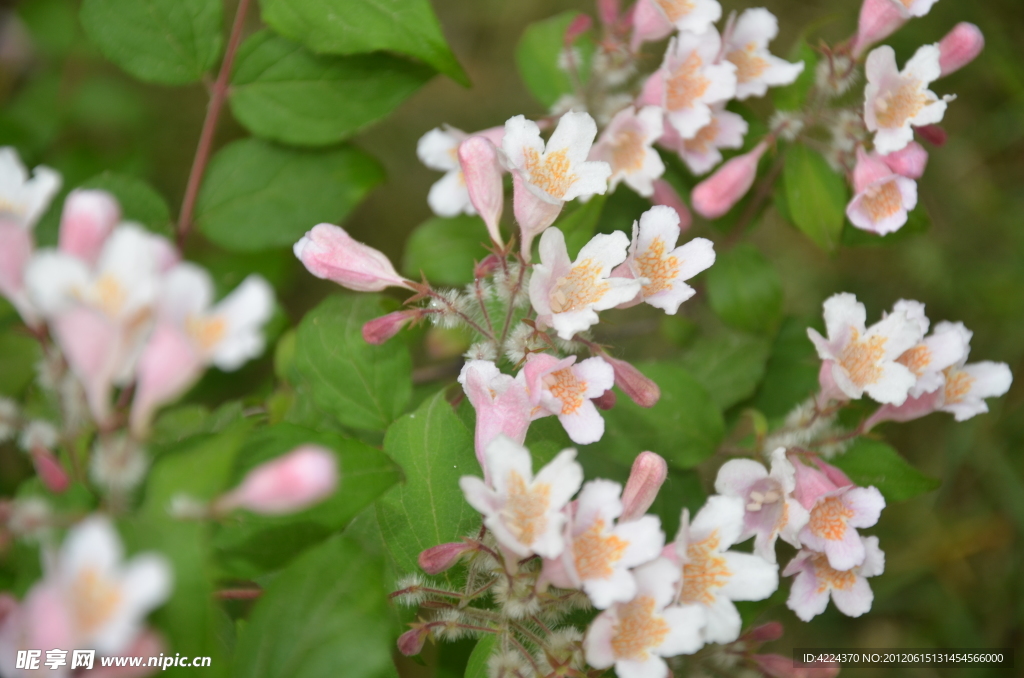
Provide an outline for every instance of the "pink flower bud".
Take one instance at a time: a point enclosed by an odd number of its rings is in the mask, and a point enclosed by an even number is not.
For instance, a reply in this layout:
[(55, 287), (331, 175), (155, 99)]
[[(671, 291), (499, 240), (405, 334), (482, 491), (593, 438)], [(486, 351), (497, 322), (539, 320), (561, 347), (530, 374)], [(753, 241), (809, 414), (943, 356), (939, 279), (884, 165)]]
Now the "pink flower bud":
[(635, 520), (643, 516), (653, 503), (660, 489), (667, 477), (668, 469), (667, 463), (660, 455), (646, 450), (636, 457), (626, 484), (621, 496), (623, 510), (619, 522)]
[(851, 52), (856, 59), (870, 46), (888, 37), (905, 24), (908, 19), (902, 13), (894, 0), (864, 0), (860, 12), (858, 24), (858, 29)]
[(807, 466), (800, 461), (791, 457), (790, 460), (794, 467), (796, 484), (793, 494), (795, 499), (805, 508), (809, 510), (813, 507), (818, 498), (839, 488), (823, 471)]
[(391, 286), (408, 287), (410, 282), (398, 275), (388, 258), (381, 252), (353, 239), (341, 227), (329, 224), (319, 224), (299, 240), (293, 248), (295, 255), (314, 276), (330, 280), (349, 289), (366, 292), (379, 291)]
[(256, 467), (247, 474), (240, 485), (217, 501), (215, 507), (219, 510), (243, 508), (259, 514), (270, 515), (286, 514), (302, 510), (322, 500), (334, 492), (338, 481), (337, 462), (333, 453), (326, 449), (315, 445), (303, 445), (284, 455)]
[(185, 392), (200, 376), (203, 370), (203, 361), (196, 352), (190, 339), (181, 329), (171, 323), (159, 323), (147, 343), (138, 361), (136, 369), (137, 379), (130, 417), (131, 428), (136, 437), (143, 438), (148, 430), (154, 412), (161, 406), (174, 400)]
[(474, 547), (464, 542), (454, 542), (441, 544), (427, 549), (419, 553), (418, 564), (427, 574), (434, 575), (447, 570), (456, 564), (463, 554), (472, 551)]
[(121, 219), (121, 209), (115, 198), (105, 191), (78, 189), (70, 193), (65, 202), (61, 218), (59, 237), (59, 249), (90, 263), (95, 262), (107, 237)]
[(774, 654), (756, 654), (751, 657), (765, 675), (771, 678), (833, 678), (839, 674), (840, 667), (835, 665), (821, 666), (797, 666), (792, 658)]
[(397, 646), (400, 652), (405, 656), (414, 656), (421, 652), (429, 633), (428, 627), (422, 626), (417, 626), (402, 634), (397, 641)]
[(928, 153), (919, 143), (911, 141), (907, 146), (900, 150), (881, 157), (882, 161), (895, 173), (908, 178), (916, 180), (923, 176), (928, 160)]
[(980, 53), (984, 47), (984, 37), (981, 31), (976, 25), (966, 22), (960, 22), (939, 43), (941, 77), (947, 76), (963, 67), (975, 59)]
[(782, 637), (784, 633), (784, 627), (779, 621), (773, 621), (753, 628), (742, 636), (741, 640), (750, 643), (763, 643), (775, 641)]
[(685, 232), (692, 224), (692, 214), (675, 189), (666, 181), (662, 179), (658, 179), (653, 182), (654, 191), (650, 199), (653, 205), (663, 205), (673, 208), (677, 213), (679, 217), (679, 227), (681, 232)]
[(691, 198), (694, 209), (705, 218), (714, 219), (726, 214), (750, 190), (756, 176), (758, 163), (768, 146), (766, 141), (762, 141), (750, 152), (733, 158), (721, 166), (713, 175), (696, 186), (692, 191)]
[(818, 458), (814, 458), (814, 463), (836, 487), (845, 487), (854, 485), (853, 481), (840, 469), (823, 461)]
[(579, 36), (589, 30), (592, 26), (593, 22), (590, 16), (585, 14), (578, 14), (572, 21), (566, 29), (563, 39), (566, 46), (571, 46)]
[(948, 136), (944, 128), (938, 125), (924, 125), (926, 126), (915, 127), (914, 130), (920, 137), (935, 147), (940, 147), (944, 146), (947, 140)]
[(393, 312), (369, 321), (363, 325), (362, 334), (365, 341), (370, 344), (377, 345), (383, 344), (398, 333), (408, 323), (419, 318), (422, 313), (418, 308)]
[(653, 407), (660, 398), (660, 389), (656, 383), (647, 377), (635, 367), (626, 361), (613, 358), (603, 353), (600, 356), (612, 366), (614, 373), (614, 383), (619, 388), (632, 400), (641, 407)]
[(499, 246), (503, 244), (500, 235), (499, 224), (504, 205), (504, 195), (501, 169), (498, 157), (498, 150), (493, 142), (482, 136), (472, 136), (461, 143), (458, 148), (458, 157), (471, 203), (484, 220), (492, 241)]
[(669, 35), (675, 28), (662, 11), (654, 5), (653, 0), (638, 0), (632, 11), (633, 31), (630, 47), (634, 52), (645, 42), (657, 41)]
[(495, 254), (490, 254), (474, 266), (474, 279), (478, 280), (487, 277), (496, 271), (500, 266), (503, 259)]
[(31, 452), (34, 467), (43, 484), (52, 492), (60, 494), (67, 490), (70, 482), (67, 473), (51, 451), (41, 447), (34, 447)]
[(592, 400), (598, 409), (606, 411), (612, 409), (617, 401), (617, 397), (613, 390), (606, 390), (603, 394)]
[(854, 169), (853, 178), (854, 189), (856, 193), (862, 193), (871, 184), (881, 179), (892, 175), (893, 171), (889, 167), (876, 153), (869, 154), (861, 147), (857, 148), (857, 162)]
[(620, 9), (620, 0), (597, 0), (597, 11), (600, 22), (606, 26), (613, 26), (618, 22)]

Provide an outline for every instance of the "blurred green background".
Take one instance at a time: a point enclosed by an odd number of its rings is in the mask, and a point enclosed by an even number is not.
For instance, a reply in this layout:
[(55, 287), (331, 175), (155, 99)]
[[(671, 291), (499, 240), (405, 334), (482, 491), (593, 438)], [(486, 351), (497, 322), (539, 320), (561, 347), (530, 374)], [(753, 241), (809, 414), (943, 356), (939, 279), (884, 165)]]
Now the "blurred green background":
[[(919, 469), (944, 481), (939, 490), (888, 507), (876, 529), (887, 556), (886, 574), (871, 581), (877, 598), (872, 613), (859, 619), (844, 618), (832, 608), (808, 626), (800, 622), (777, 600), (760, 617), (784, 621), (787, 636), (767, 649), (787, 653), (792, 646), (1024, 648), (1024, 178), (1024, 8), (1019, 0), (991, 0), (969, 3), (945, 0), (890, 39), (901, 64), (921, 44), (936, 41), (958, 21), (976, 22), (988, 41), (978, 61), (934, 86), (939, 93), (957, 93), (944, 122), (950, 141), (932, 154), (919, 194), (933, 224), (929, 231), (888, 246), (845, 248), (830, 258), (769, 208), (748, 236), (782, 275), (785, 313), (800, 319), (819, 317), (821, 301), (837, 291), (856, 292), (874, 318), (900, 297), (924, 301), (931, 320), (962, 320), (974, 333), (972, 359), (1006, 361), (1018, 379), (1006, 397), (989, 402), (992, 412), (960, 425), (944, 414), (880, 430), (884, 437)], [(28, 165), (46, 163), (61, 171), (69, 188), (107, 169), (147, 178), (177, 212), (205, 110), (206, 96), (201, 86), (163, 87), (140, 84), (103, 59), (83, 36), (72, 0), (28, 0), (0, 5), (4, 14), (0, 54), (0, 144), (16, 144)], [(526, 25), (569, 8), (593, 13), (591, 3), (560, 0), (434, 0), (447, 39), (475, 85), (467, 89), (442, 76), (435, 77), (388, 118), (356, 137), (355, 143), (382, 161), (389, 176), (348, 219), (345, 226), (355, 236), (400, 261), (407, 234), (429, 216), (426, 191), (440, 175), (420, 165), (414, 152), (420, 135), (444, 122), (468, 131), (493, 126), (520, 112), (532, 118), (545, 113), (519, 80), (512, 54)], [(233, 286), (249, 271), (260, 271), (274, 281), (291, 325), (332, 288), (304, 273), (287, 250), (230, 258), (196, 236), (188, 254), (213, 268), (223, 286)], [(773, 51), (785, 55), (806, 26), (817, 26), (808, 39), (836, 42), (853, 32), (859, 5), (850, 1), (775, 0), (763, 3), (780, 18), (781, 32)], [(245, 370), (240, 378), (210, 377), (203, 398), (237, 397), (266, 382), (269, 358)], [(629, 339), (627, 357), (685, 349), (690, 339), (686, 331)], [(852, 675), (1001, 675), (991, 669), (850, 669)], [(227, 113), (217, 136), (217, 148), (245, 133)], [(707, 314), (703, 295), (682, 308), (702, 325)], [(698, 220), (689, 234), (722, 239), (721, 233)], [(626, 230), (643, 205), (611, 224)], [(53, 238), (53, 215), (41, 227), (41, 239)], [(18, 475), (7, 454), (2, 474)], [(749, 6), (724, 0), (726, 12)], [(258, 29), (258, 12), (251, 13), (249, 31)], [(766, 101), (753, 108), (769, 112)]]

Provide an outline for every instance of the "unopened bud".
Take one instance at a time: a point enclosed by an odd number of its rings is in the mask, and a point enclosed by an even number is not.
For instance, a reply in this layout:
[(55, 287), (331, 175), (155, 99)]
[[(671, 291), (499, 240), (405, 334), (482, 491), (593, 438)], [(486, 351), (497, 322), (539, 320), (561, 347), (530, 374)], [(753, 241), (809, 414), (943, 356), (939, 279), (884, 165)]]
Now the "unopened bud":
[(923, 139), (935, 147), (941, 147), (945, 145), (948, 135), (944, 129), (938, 125), (926, 125), (914, 128), (915, 132)]
[(628, 362), (613, 358), (607, 355), (600, 356), (612, 366), (614, 373), (614, 383), (620, 389), (632, 400), (641, 407), (653, 407), (660, 398), (660, 389), (657, 384)]
[(217, 501), (216, 506), (219, 511), (243, 508), (259, 514), (271, 515), (286, 514), (302, 510), (324, 499), (335, 490), (338, 480), (337, 462), (333, 453), (322, 447), (305, 444), (282, 456), (258, 466), (247, 474), (240, 485)]
[(620, 9), (620, 4), (619, 0), (597, 0), (597, 9), (598, 17), (601, 23), (606, 26), (613, 26), (618, 22)]
[(366, 322), (362, 329), (362, 336), (368, 344), (379, 345), (384, 343), (394, 336), (410, 322), (421, 317), (422, 313), (421, 309), (410, 309), (393, 312)]
[(768, 146), (766, 141), (763, 141), (748, 153), (733, 158), (720, 167), (713, 175), (696, 186), (692, 191), (691, 198), (694, 209), (705, 218), (714, 219), (726, 214), (750, 190), (756, 176), (758, 163)]
[(312, 274), (323, 279), (328, 279), (342, 286), (356, 291), (371, 292), (380, 291), (390, 286), (409, 287), (409, 281), (398, 275), (388, 258), (381, 252), (351, 238), (343, 228), (329, 224), (318, 224), (295, 244), (293, 250), (295, 255)]
[(637, 519), (643, 516), (654, 502), (660, 489), (667, 477), (668, 469), (667, 462), (658, 454), (648, 451), (644, 451), (635, 459), (621, 498), (623, 511), (619, 521), (623, 522)]
[(833, 678), (839, 674), (840, 669), (838, 665), (818, 666), (796, 666), (792, 658), (774, 654), (757, 654), (750, 656), (763, 673), (771, 678)]
[(960, 22), (939, 43), (940, 56), (939, 60), (941, 73), (940, 77), (946, 76), (958, 70), (968, 64), (976, 58), (984, 48), (984, 37), (981, 31), (976, 25), (966, 22)]
[(617, 397), (613, 390), (606, 390), (605, 392), (593, 400), (593, 402), (598, 409), (606, 411), (612, 409), (615, 405), (617, 401)]
[(585, 14), (578, 14), (570, 23), (565, 32), (563, 38), (564, 44), (568, 46), (572, 45), (578, 37), (587, 31), (592, 27), (593, 22), (590, 16)]
[(413, 656), (419, 654), (422, 650), (429, 633), (428, 627), (422, 626), (417, 626), (402, 634), (397, 641), (397, 646), (400, 652), (405, 656)]
[(496, 245), (501, 246), (502, 242), (499, 229), (499, 225), (504, 205), (504, 191), (501, 168), (498, 156), (498, 151), (494, 143), (484, 136), (472, 136), (461, 143), (458, 148), (458, 157), (471, 203), (484, 220), (491, 238)]
[(490, 254), (474, 266), (474, 279), (479, 280), (488, 276), (495, 272), (501, 266), (502, 258), (494, 254)]
[(43, 447), (34, 447), (31, 452), (34, 467), (43, 484), (52, 492), (59, 494), (66, 491), (70, 483), (68, 475), (53, 453)]
[(59, 249), (88, 262), (94, 262), (98, 256), (107, 237), (121, 219), (121, 211), (117, 200), (110, 194), (104, 191), (79, 189), (71, 192), (65, 201), (61, 218), (59, 234)]
[(804, 508), (810, 510), (821, 496), (837, 489), (838, 485), (832, 482), (825, 473), (820, 470), (810, 467), (798, 460), (791, 457), (789, 458), (795, 469), (795, 485), (793, 496)]
[(466, 553), (473, 550), (473, 546), (463, 542), (455, 542), (441, 544), (424, 550), (419, 554), (418, 563), (422, 570), (428, 574), (434, 575), (447, 570), (456, 564), (461, 557)]
[(907, 19), (897, 6), (897, 2), (893, 0), (864, 0), (860, 11), (858, 23), (858, 30), (853, 43), (852, 53), (855, 58), (859, 57), (868, 47), (888, 37), (905, 24)]
[(664, 12), (655, 5), (654, 0), (638, 0), (632, 10), (633, 31), (630, 46), (634, 52), (645, 42), (651, 42), (660, 40), (672, 33), (675, 27), (668, 19)]
[(928, 153), (920, 144), (912, 141), (902, 149), (881, 157), (882, 161), (895, 173), (908, 178), (916, 180), (923, 176), (928, 160)]
[(663, 205), (673, 208), (676, 212), (679, 218), (679, 227), (681, 232), (685, 232), (692, 224), (692, 214), (675, 189), (666, 181), (662, 179), (658, 179), (653, 182), (654, 191), (650, 199), (652, 205)]
[(784, 627), (779, 621), (773, 621), (753, 628), (742, 636), (741, 640), (750, 643), (763, 643), (775, 641), (782, 637), (784, 633)]
[(853, 481), (840, 469), (821, 460), (815, 457), (814, 463), (823, 474), (837, 487), (845, 487), (854, 485)]

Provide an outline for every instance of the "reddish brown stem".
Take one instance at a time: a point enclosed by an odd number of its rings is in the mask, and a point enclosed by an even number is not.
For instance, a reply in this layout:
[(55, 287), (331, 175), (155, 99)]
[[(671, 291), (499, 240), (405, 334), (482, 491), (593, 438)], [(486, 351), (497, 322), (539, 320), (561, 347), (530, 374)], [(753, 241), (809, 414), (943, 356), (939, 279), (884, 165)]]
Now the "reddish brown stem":
[(209, 105), (200, 136), (197, 149), (189, 175), (177, 227), (177, 245), (182, 249), (192, 226), (192, 219), (198, 194), (211, 152), (218, 122), (228, 92), (229, 82), (233, 64), (241, 39), (245, 19), (251, 0), (240, 0), (218, 77), (211, 87)]
[(246, 600), (259, 598), (263, 593), (262, 589), (250, 588), (239, 588), (235, 589), (225, 589), (216, 592), (216, 598), (224, 600), (230, 599), (235, 600)]

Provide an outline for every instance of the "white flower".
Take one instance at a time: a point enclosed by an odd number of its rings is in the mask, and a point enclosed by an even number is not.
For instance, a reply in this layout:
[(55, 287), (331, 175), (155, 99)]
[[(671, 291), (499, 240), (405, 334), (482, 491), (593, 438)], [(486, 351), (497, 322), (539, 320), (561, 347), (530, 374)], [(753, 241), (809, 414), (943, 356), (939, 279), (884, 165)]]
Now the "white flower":
[(903, 16), (908, 17), (921, 17), (926, 15), (938, 0), (890, 0), (898, 9)]
[(616, 269), (615, 274), (633, 278), (641, 282), (641, 288), (634, 302), (643, 301), (672, 315), (676, 313), (680, 304), (693, 296), (696, 290), (684, 282), (710, 267), (716, 261), (712, 242), (704, 238), (696, 238), (679, 247), (675, 246), (680, 233), (678, 214), (675, 209), (665, 206), (655, 206), (642, 214), (638, 222), (634, 222), (632, 242), (625, 265)]
[(661, 68), (652, 75), (645, 84), (641, 98), (642, 103), (658, 105), (665, 109), (668, 120), (684, 139), (691, 138), (712, 119), (711, 105), (726, 101), (736, 94), (736, 66), (729, 62), (716, 63), (721, 47), (721, 37), (713, 27), (703, 34), (682, 33), (671, 41)]
[(688, 510), (684, 509), (679, 531), (673, 543), (666, 547), (664, 554), (680, 567), (682, 572), (677, 599), (679, 603), (701, 605), (707, 614), (707, 624), (704, 631), (704, 641), (714, 643), (727, 643), (738, 639), (741, 628), (740, 616), (732, 600), (762, 600), (771, 595), (778, 587), (778, 566), (755, 555), (726, 550), (737, 542), (744, 528), (744, 504), (740, 498), (717, 495), (710, 497), (691, 523)]
[(638, 281), (610, 276), (612, 269), (626, 259), (629, 240), (620, 230), (610, 234), (598, 234), (580, 250), (575, 262), (570, 262), (563, 233), (555, 227), (544, 232), (540, 245), (540, 263), (535, 264), (529, 287), (531, 304), (538, 315), (537, 321), (540, 327), (554, 327), (561, 339), (571, 340), (576, 333), (584, 331), (599, 321), (597, 311), (612, 308), (635, 297), (641, 287)]
[(575, 461), (575, 449), (563, 450), (534, 476), (529, 450), (500, 434), (486, 448), (485, 455), (488, 483), (474, 476), (462, 476), (460, 485), (468, 502), (484, 516), (484, 522), (494, 535), (500, 545), (521, 557), (537, 554), (547, 558), (557, 558), (565, 549), (564, 529), (566, 518), (563, 509), (580, 487), (583, 479), (582, 467)]
[[(933, 332), (898, 357), (897, 362), (906, 366), (916, 377), (917, 381), (910, 391), (910, 396), (915, 398), (943, 387), (945, 382), (943, 371), (965, 359), (968, 351), (971, 334), (961, 323), (942, 322), (937, 324)], [(925, 313), (925, 306), (921, 302), (906, 300), (898, 300), (893, 308), (893, 312), (905, 312), (908, 318), (919, 323), (922, 335), (927, 334), (930, 322)]]
[(686, 31), (696, 34), (700, 34), (711, 28), (712, 24), (720, 19), (722, 14), (722, 8), (717, 0), (650, 0), (654, 6), (662, 12), (667, 20), (679, 31)]
[(444, 176), (433, 184), (428, 195), (428, 205), (437, 216), (451, 217), (463, 213), (472, 215), (477, 213), (470, 199), (458, 154), (459, 145), (471, 136), (480, 135), (486, 137), (496, 145), (500, 145), (503, 132), (501, 128), (488, 129), (473, 135), (446, 125), (429, 131), (420, 138), (417, 145), (417, 155), (421, 162), (429, 168), (444, 172)]
[(589, 154), (591, 160), (607, 162), (612, 167), (609, 190), (613, 191), (620, 182), (624, 182), (641, 196), (649, 197), (654, 193), (653, 181), (664, 173), (665, 167), (659, 155), (651, 146), (663, 134), (663, 112), (658, 106), (646, 106), (638, 112), (631, 105), (618, 112), (603, 132)]
[(894, 50), (888, 46), (877, 47), (868, 55), (865, 67), (866, 78), (864, 118), (867, 129), (874, 134), (875, 151), (883, 155), (899, 151), (913, 139), (912, 127), (939, 123), (943, 118), (950, 96), (940, 98), (926, 87), (940, 76), (940, 51), (937, 45), (921, 46), (900, 72), (897, 67)]
[(868, 154), (861, 148), (857, 148), (857, 165), (853, 174), (855, 194), (847, 206), (846, 215), (855, 227), (882, 235), (897, 231), (907, 222), (908, 212), (916, 206), (918, 198), (916, 182), (910, 178), (894, 173), (877, 153)]
[(60, 437), (60, 433), (54, 425), (44, 420), (31, 420), (24, 427), (19, 438), (19, 446), (24, 450), (30, 452), (38, 448), (51, 451), (56, 447)]
[(768, 50), (768, 44), (778, 35), (778, 22), (775, 16), (765, 8), (752, 8), (744, 11), (735, 23), (726, 30), (723, 49), (724, 59), (736, 65), (736, 98), (742, 100), (752, 96), (765, 96), (768, 87), (787, 85), (795, 81), (805, 67), (803, 62), (791, 63), (772, 55)]
[(895, 362), (903, 353), (917, 344), (923, 338), (919, 323), (908, 318), (905, 311), (894, 312), (869, 328), (865, 328), (866, 312), (864, 306), (850, 293), (835, 294), (824, 302), (824, 312), (828, 339), (823, 338), (815, 329), (808, 328), (808, 334), (822, 360), (831, 361), (831, 375), (837, 387), (849, 398), (858, 399), (865, 393), (880, 403), (901, 405), (918, 379), (905, 365)]
[(865, 558), (864, 544), (856, 529), (870, 527), (876, 524), (886, 503), (878, 488), (846, 485), (818, 496), (810, 507), (809, 521), (799, 534), (799, 539), (804, 547), (825, 554), (831, 567), (840, 570), (848, 570), (863, 563)]
[(60, 174), (48, 167), (40, 165), (34, 168), (31, 179), (14, 148), (7, 146), (0, 148), (0, 224), (10, 224), (15, 225), (27, 231), (33, 228), (59, 190), (62, 182)]
[(744, 138), (748, 130), (748, 123), (738, 114), (725, 110), (723, 105), (712, 107), (712, 120), (689, 139), (683, 139), (673, 125), (666, 126), (665, 133), (659, 141), (660, 145), (677, 153), (694, 175), (703, 175), (721, 162), (723, 157), (720, 149), (738, 149), (742, 147)]
[(805, 549), (800, 551), (786, 567), (783, 572), (784, 576), (797, 575), (792, 583), (787, 605), (801, 619), (806, 622), (825, 611), (830, 597), (839, 611), (848, 616), (857, 617), (870, 610), (873, 600), (873, 593), (866, 579), (881, 574), (884, 570), (884, 553), (879, 549), (877, 536), (860, 537), (865, 558), (861, 564), (850, 569), (840, 570), (833, 568), (824, 554)]
[[(962, 358), (954, 365), (944, 370), (944, 383), (942, 393), (940, 410), (953, 414), (956, 421), (964, 421), (978, 414), (989, 412), (984, 398), (1002, 396), (1008, 391), (1012, 383), (1012, 374), (1007, 364), (988, 361), (966, 364), (972, 333), (958, 323), (955, 328), (962, 336), (967, 345)], [(945, 323), (938, 323), (935, 334), (946, 331)]]
[(779, 447), (772, 452), (770, 473), (761, 463), (748, 459), (735, 459), (727, 462), (719, 469), (714, 488), (719, 494), (740, 498), (744, 504), (743, 531), (737, 539), (738, 543), (754, 535), (754, 553), (772, 563), (776, 562), (775, 543), (780, 536), (787, 542), (796, 547), (800, 546), (798, 534), (807, 523), (809, 516), (808, 512), (792, 495), (795, 485), (795, 469), (786, 457), (785, 448)]
[(673, 605), (674, 589), (680, 575), (679, 568), (666, 558), (659, 558), (634, 570), (638, 593), (631, 601), (616, 604), (600, 614), (591, 624), (584, 641), (584, 650), (588, 664), (600, 670), (614, 665), (616, 673), (620, 678), (665, 678), (670, 674), (663, 658), (693, 653), (704, 644), (700, 631), (706, 622), (704, 609), (696, 605)]
[(604, 422), (592, 400), (599, 397), (614, 385), (614, 368), (600, 357), (593, 357), (575, 364), (576, 356), (570, 356), (561, 360), (547, 353), (531, 353), (516, 380), (525, 387), (531, 405), (533, 419), (555, 414), (572, 441), (578, 444), (589, 444), (600, 440), (604, 431)]

